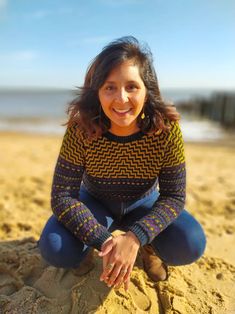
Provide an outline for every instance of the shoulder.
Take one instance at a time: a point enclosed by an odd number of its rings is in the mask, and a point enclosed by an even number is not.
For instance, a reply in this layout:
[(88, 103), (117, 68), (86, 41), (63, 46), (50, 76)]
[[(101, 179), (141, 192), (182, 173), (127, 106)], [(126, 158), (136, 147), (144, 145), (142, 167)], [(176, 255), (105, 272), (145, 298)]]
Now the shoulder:
[(169, 125), (168, 140), (174, 139), (176, 138), (181, 139), (182, 137), (182, 133), (179, 121), (169, 121), (168, 124)]
[(84, 142), (87, 138), (84, 131), (83, 131), (79, 125), (74, 123), (74, 124), (68, 126), (65, 133), (64, 138), (75, 142), (80, 141)]
[(173, 137), (181, 136), (181, 128), (179, 122), (180, 121), (174, 121), (166, 120), (165, 122), (168, 127), (168, 130), (164, 130), (160, 129), (155, 131), (149, 134), (154, 138), (159, 138), (166, 141), (170, 140)]
[(101, 136), (98, 138), (92, 138), (88, 136), (88, 135), (83, 128), (81, 128), (78, 124), (68, 125), (66, 132), (65, 131), (64, 141), (66, 142), (70, 142), (71, 145), (78, 146), (81, 148), (86, 149), (92, 146), (94, 142), (100, 142), (98, 141), (102, 138)]

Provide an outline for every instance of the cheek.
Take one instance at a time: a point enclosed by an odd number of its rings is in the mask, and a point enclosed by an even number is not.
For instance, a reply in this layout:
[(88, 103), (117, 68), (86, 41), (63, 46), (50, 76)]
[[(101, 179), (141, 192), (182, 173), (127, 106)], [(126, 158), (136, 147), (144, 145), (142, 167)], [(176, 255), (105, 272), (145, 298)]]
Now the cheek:
[(99, 98), (101, 105), (107, 106), (109, 102), (109, 97), (106, 95), (99, 94)]
[(136, 97), (133, 99), (133, 100), (137, 108), (138, 107), (143, 107), (143, 106), (145, 102), (145, 96), (144, 95), (140, 95)]
[(107, 112), (109, 109), (109, 103), (106, 99), (102, 99), (101, 104), (103, 111)]
[(106, 97), (101, 97), (100, 99), (100, 103), (103, 110), (106, 115), (108, 115), (110, 110), (109, 111), (110, 103), (107, 99)]

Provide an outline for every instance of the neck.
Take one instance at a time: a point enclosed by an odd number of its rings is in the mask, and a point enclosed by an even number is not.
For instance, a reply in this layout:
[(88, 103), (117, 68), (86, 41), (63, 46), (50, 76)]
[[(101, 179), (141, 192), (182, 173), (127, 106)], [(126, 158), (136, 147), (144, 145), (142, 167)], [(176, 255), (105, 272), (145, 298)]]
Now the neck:
[(141, 130), (139, 128), (135, 123), (135, 125), (131, 125), (126, 127), (112, 126), (111, 127), (109, 130), (111, 133), (117, 136), (128, 136), (136, 133)]

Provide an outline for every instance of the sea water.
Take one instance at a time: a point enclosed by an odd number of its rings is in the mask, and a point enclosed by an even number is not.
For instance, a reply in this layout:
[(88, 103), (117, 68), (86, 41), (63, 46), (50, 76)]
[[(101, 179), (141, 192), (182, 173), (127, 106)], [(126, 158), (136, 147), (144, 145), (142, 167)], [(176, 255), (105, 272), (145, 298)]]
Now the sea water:
[[(67, 120), (67, 116), (66, 112), (69, 102), (76, 97), (76, 91), (61, 89), (0, 89), (0, 131), (6, 131), (23, 132), (47, 134), (63, 134), (65, 130), (64, 124)], [(185, 141), (214, 141), (223, 138), (224, 134), (223, 130), (219, 124), (206, 120), (202, 120), (198, 117), (190, 116), (180, 112), (180, 106), (178, 109), (182, 116), (181, 123), (182, 130)], [(213, 90), (193, 89), (163, 89), (162, 94), (164, 99), (176, 104), (182, 101), (189, 101), (196, 97), (207, 98), (211, 96)]]

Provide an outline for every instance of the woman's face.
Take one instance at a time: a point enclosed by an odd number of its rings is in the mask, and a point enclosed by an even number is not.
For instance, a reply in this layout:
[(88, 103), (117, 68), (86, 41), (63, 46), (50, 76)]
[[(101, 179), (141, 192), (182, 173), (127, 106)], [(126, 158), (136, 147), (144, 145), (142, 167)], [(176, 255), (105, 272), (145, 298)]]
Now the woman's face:
[(111, 120), (111, 126), (110, 130), (113, 134), (123, 136), (130, 135), (138, 131), (137, 120), (138, 115), (141, 113), (146, 99), (146, 88), (140, 76), (138, 66), (133, 63), (135, 62), (131, 61), (126, 61), (112, 70), (103, 85), (98, 92), (100, 102), (105, 115)]

